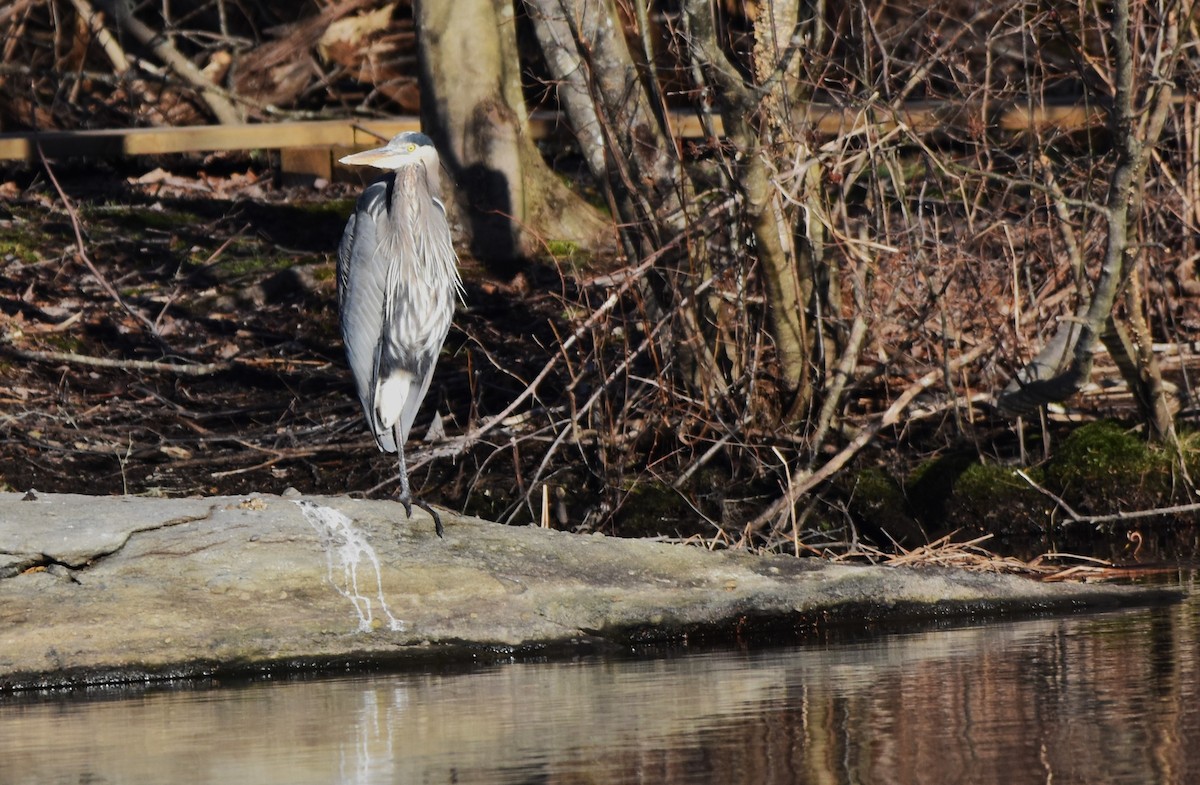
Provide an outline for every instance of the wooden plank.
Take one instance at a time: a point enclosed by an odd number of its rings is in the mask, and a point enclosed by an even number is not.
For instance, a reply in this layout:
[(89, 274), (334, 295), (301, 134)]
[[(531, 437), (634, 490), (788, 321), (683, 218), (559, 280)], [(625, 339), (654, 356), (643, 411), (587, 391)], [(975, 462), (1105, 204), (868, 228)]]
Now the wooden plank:
[[(401, 132), (420, 130), (418, 117), (401, 117), (384, 120), (291, 121), (267, 124), (41, 132), (0, 134), (0, 160), (37, 160), (39, 143), (48, 158), (153, 155), (234, 150), (333, 147), (360, 149), (381, 143), (368, 129), (386, 140)], [(944, 101), (906, 104), (897, 113), (876, 105), (865, 109), (818, 104), (807, 105), (797, 123), (806, 123), (820, 136), (831, 137), (863, 133), (869, 129), (885, 133), (902, 123), (916, 133), (929, 133), (945, 129), (962, 128), (985, 111), (978, 103)], [(1030, 109), (1022, 104), (1011, 104), (989, 111), (988, 122), (992, 129), (1012, 133), (1049, 130), (1078, 131), (1105, 123), (1103, 111), (1081, 105), (1043, 105)], [(563, 118), (553, 112), (536, 112), (530, 119), (530, 132), (537, 138), (570, 131)], [(672, 111), (673, 133), (680, 138), (701, 138), (705, 134), (693, 110)], [(723, 134), (719, 116), (714, 117), (716, 134)], [(1180, 96), (1178, 102), (1195, 99)]]
[(117, 157), (125, 155), (151, 155), (250, 149), (281, 149), (299, 147), (358, 147), (378, 144), (377, 140), (357, 127), (368, 128), (388, 138), (404, 130), (419, 130), (419, 120), (413, 117), (375, 121), (355, 121), (339, 120), (217, 126), (202, 126), (42, 132), (0, 134), (0, 160), (37, 160), (39, 143), (47, 158), (86, 157)]
[(280, 149), (280, 171), (284, 185), (295, 185), (310, 184), (319, 177), (330, 182), (333, 173), (331, 147), (327, 146), (286, 148)]

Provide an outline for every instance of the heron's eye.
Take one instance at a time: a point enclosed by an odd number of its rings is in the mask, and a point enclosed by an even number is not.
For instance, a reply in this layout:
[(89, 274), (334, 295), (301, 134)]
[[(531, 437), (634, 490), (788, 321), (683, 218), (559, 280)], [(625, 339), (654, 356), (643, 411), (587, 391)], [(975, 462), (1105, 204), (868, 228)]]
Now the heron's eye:
[(411, 153), (415, 151), (417, 146), (413, 143), (409, 143), (407, 146), (407, 151)]

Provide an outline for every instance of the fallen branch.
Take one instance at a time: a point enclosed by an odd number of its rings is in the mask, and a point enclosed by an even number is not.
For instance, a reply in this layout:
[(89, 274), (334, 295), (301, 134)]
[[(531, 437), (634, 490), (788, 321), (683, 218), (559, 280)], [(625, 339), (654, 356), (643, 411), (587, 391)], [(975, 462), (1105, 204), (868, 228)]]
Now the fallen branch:
[(23, 349), (8, 345), (0, 349), (4, 353), (23, 359), (37, 362), (60, 363), (129, 370), (172, 373), (190, 376), (206, 376), (234, 369), (237, 364), (229, 362), (193, 364), (192, 365), (166, 362), (130, 359), (114, 359), (90, 356), (69, 352), (46, 352)]
[(198, 90), (201, 97), (219, 123), (226, 125), (240, 124), (244, 121), (242, 115), (205, 74), (176, 48), (168, 39), (133, 16), (132, 6), (120, 0), (99, 0), (100, 4), (111, 17), (137, 41), (151, 50), (159, 60), (187, 83)]
[(1084, 524), (1100, 524), (1174, 515), (1196, 512), (1200, 511), (1200, 502), (1186, 504), (1132, 511), (1122, 511), (1099, 515), (1084, 515), (1077, 512), (1062, 498), (1034, 481), (1022, 470), (1018, 469), (1014, 472), (1034, 489), (1054, 502), (1067, 516), (1070, 522)]
[(77, 14), (82, 18), (113, 66), (118, 76), (125, 74), (131, 67), (129, 59), (116, 39), (103, 24), (103, 17), (93, 8), (88, 0), (71, 0)]

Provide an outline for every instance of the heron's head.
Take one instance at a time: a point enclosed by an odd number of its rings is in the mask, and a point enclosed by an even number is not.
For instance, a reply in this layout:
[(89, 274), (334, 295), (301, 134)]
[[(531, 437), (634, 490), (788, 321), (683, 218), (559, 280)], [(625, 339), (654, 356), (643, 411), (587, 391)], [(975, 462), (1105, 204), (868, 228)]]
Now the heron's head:
[(435, 168), (438, 160), (436, 151), (431, 138), (420, 132), (403, 132), (392, 139), (384, 146), (347, 155), (338, 160), (343, 164), (371, 166), (386, 170), (396, 170), (407, 164), (420, 163), (432, 164), (431, 168)]

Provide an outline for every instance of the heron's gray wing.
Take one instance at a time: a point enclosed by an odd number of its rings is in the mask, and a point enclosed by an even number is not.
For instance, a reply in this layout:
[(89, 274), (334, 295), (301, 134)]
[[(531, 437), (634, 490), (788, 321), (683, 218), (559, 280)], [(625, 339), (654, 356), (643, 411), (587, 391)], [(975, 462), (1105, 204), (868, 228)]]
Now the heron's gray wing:
[(381, 232), (386, 231), (389, 198), (394, 176), (388, 175), (368, 186), (361, 195), (343, 234), (338, 250), (337, 279), (341, 329), (348, 359), (365, 416), (380, 449), (395, 453), (396, 446), (393, 434), (379, 423), (373, 402), (378, 349), (383, 329), (384, 309), (384, 294), (388, 262), (378, 251)]

